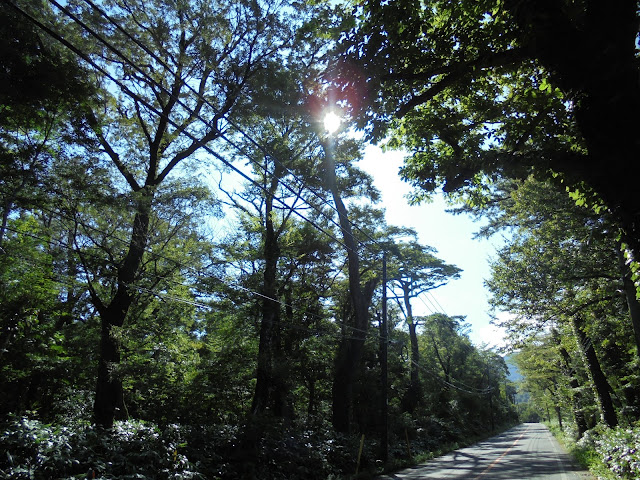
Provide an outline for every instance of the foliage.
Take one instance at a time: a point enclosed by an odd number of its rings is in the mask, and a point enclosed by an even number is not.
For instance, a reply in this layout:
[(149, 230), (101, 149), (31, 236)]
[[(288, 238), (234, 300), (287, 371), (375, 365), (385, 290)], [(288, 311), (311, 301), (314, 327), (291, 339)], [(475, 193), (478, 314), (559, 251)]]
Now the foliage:
[(553, 182), (540, 182), (531, 177), (523, 181), (498, 182), (489, 197), (489, 205), (477, 209), (487, 215), (489, 221), (482, 233), (487, 235), (508, 229), (510, 236), (491, 264), (492, 274), (486, 285), (492, 294), (491, 303), (497, 309), (511, 313), (501, 324), (507, 330), (512, 348), (520, 350), (529, 389), (537, 400), (555, 409), (559, 419), (564, 418), (567, 410), (571, 411), (580, 434), (593, 424), (593, 391), (596, 403), (611, 424), (616, 424), (614, 409), (608, 392), (612, 387), (622, 401), (617, 410), (619, 414), (629, 413), (631, 419), (635, 419), (637, 382), (633, 374), (637, 351), (637, 315), (634, 310), (635, 292), (627, 287), (628, 267), (622, 262), (614, 223), (606, 211), (597, 214), (587, 208), (575, 206)]
[[(75, 47), (75, 53), (48, 39), (28, 17), (2, 6), (9, 48), (0, 54), (10, 85), (48, 83), (21, 98), (3, 90), (0, 111), (0, 154), (14, 163), (2, 163), (3, 220), (0, 241), (0, 411), (3, 415), (0, 468), (7, 478), (131, 478), (316, 479), (353, 475), (362, 433), (366, 439), (360, 469), (369, 473), (382, 471), (381, 450), (380, 330), (376, 325), (381, 313), (380, 265), (383, 251), (389, 252), (391, 277), (401, 283), (408, 299), (458, 276), (459, 269), (435, 257), (433, 248), (418, 243), (411, 229), (388, 226), (371, 178), (357, 166), (363, 143), (342, 132), (330, 142), (318, 132), (311, 97), (327, 95), (320, 73), (330, 62), (327, 41), (338, 36), (342, 9), (319, 2), (184, 2), (111, 0), (99, 2), (68, 1), (54, 11), (15, 1)], [(501, 357), (471, 344), (463, 319), (445, 317), (417, 318), (408, 334), (398, 308), (390, 308), (389, 427), (391, 460), (411, 461), (405, 445), (422, 456), (488, 433), (515, 419)], [(426, 387), (414, 412), (403, 403), (418, 367)], [(253, 408), (263, 365), (268, 367), (265, 404)], [(327, 425), (330, 413), (351, 410), (340, 434)], [(241, 191), (229, 171), (251, 162)], [(340, 404), (332, 394), (344, 381), (351, 389)], [(423, 358), (406, 356), (408, 341)], [(338, 375), (343, 347), (345, 354), (345, 376)], [(217, 186), (210, 178), (215, 167), (221, 179)]]
[(0, 461), (0, 471), (6, 479), (42, 479), (77, 478), (87, 475), (91, 478), (114, 479), (154, 478), (165, 479), (182, 479), (197, 478), (197, 472), (181, 452), (185, 446), (181, 431), (176, 425), (170, 425), (162, 429), (152, 424), (139, 421), (118, 422), (112, 431), (105, 431), (87, 424), (75, 423), (64, 426), (45, 423), (26, 417), (11, 417), (2, 426), (0, 444), (6, 455)]
[[(531, 175), (553, 181), (571, 193), (573, 199), (596, 212), (610, 211), (619, 233), (625, 238), (626, 250), (636, 277), (640, 245), (640, 210), (633, 180), (628, 178), (628, 166), (639, 154), (635, 138), (639, 120), (634, 114), (640, 107), (640, 87), (634, 79), (638, 76), (638, 2), (625, 2), (612, 6), (595, 0), (547, 2), (506, 0), (502, 2), (474, 1), (449, 2), (393, 0), (385, 3), (355, 4), (341, 40), (337, 81), (342, 100), (350, 104), (359, 124), (375, 140), (389, 139), (389, 146), (410, 152), (401, 174), (415, 186), (414, 201), (421, 201), (441, 186), (446, 192), (463, 193), (476, 204), (485, 204), (495, 182), (501, 178), (525, 178)], [(354, 101), (349, 94), (355, 90), (362, 94)], [(593, 58), (602, 59), (594, 69)]]
[(582, 438), (577, 441), (569, 435), (558, 430), (556, 426), (551, 426), (553, 433), (558, 439), (580, 464), (602, 479), (633, 479), (638, 478), (640, 464), (637, 452), (640, 444), (640, 434), (637, 424), (627, 426), (621, 426), (611, 429), (599, 426), (588, 431)]
[(601, 457), (601, 461), (615, 474), (616, 478), (631, 479), (640, 477), (640, 427), (636, 426), (634, 427), (618, 427), (614, 429), (604, 431), (596, 443), (596, 450)]

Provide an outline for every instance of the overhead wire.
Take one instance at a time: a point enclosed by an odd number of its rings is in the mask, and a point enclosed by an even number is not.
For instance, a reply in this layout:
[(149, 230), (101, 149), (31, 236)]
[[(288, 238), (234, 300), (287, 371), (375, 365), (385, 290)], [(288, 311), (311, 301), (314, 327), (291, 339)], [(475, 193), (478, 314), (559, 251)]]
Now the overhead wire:
[[(296, 309), (295, 305), (289, 304), (281, 300), (266, 295), (243, 286), (243, 285), (216, 277), (209, 272), (204, 272), (165, 255), (157, 252), (146, 246), (143, 250), (152, 257), (170, 262), (184, 270), (188, 270), (195, 274), (208, 279), (212, 279), (227, 286), (243, 291), (247, 294), (271, 301), (285, 307)], [(43, 206), (38, 207), (44, 211), (59, 218), (74, 222), (88, 230), (101, 234), (126, 246), (129, 242), (112, 233), (108, 232), (87, 224), (77, 218), (66, 215), (58, 211)], [(20, 231), (7, 226), (6, 229), (18, 234), (22, 234), (46, 243), (53, 242), (58, 246), (75, 252), (76, 253), (80, 250), (75, 247), (67, 244), (57, 239), (49, 239), (27, 232)], [(333, 319), (333, 323), (352, 332), (358, 332), (366, 334), (368, 330), (358, 328), (337, 320)], [(326, 318), (315, 314), (307, 314), (320, 320)], [(94, 254), (89, 254), (89, 256), (102, 260), (102, 257), (99, 257)], [(179, 285), (191, 288), (191, 286), (176, 282)], [(137, 286), (129, 284), (127, 286), (137, 288)], [(356, 338), (350, 336), (347, 338)], [(93, 241), (93, 237), (89, 238)]]
[[(235, 122), (231, 119), (225, 116), (225, 121), (264, 154), (273, 159), (274, 163), (280, 164), (283, 169), (302, 186), (317, 198), (324, 204), (339, 214), (337, 208), (325, 199), (322, 195), (317, 192), (279, 160), (277, 156), (261, 143), (257, 141)], [(109, 15), (106, 11), (98, 6), (91, 0), (84, 0), (84, 2), (97, 11), (128, 38), (141, 48), (171, 74), (176, 75), (169, 65), (160, 57), (136, 37), (132, 35)], [(217, 108), (199, 92), (185, 81), (185, 86), (217, 113)], [(362, 233), (372, 242), (380, 246), (379, 242), (347, 218), (347, 221), (356, 229)], [(223, 135), (223, 139), (239, 150), (241, 149)], [(127, 61), (130, 65), (134, 66), (133, 62)], [(56, 0), (48, 0), (54, 4)]]
[[(228, 286), (244, 291), (245, 293), (275, 302), (285, 307), (289, 307), (296, 311), (300, 311), (300, 309), (294, 305), (267, 296), (259, 292), (254, 291), (238, 284), (212, 276), (211, 274), (180, 263), (176, 260), (155, 253), (151, 254), (161, 258), (175, 263), (182, 267), (209, 279), (213, 279)], [(204, 303), (151, 289), (135, 284), (127, 284), (128, 287), (157, 296), (159, 298), (165, 298), (211, 311), (215, 308), (212, 306)], [(54, 240), (40, 236), (30, 232), (23, 231), (7, 226), (6, 230), (38, 240), (44, 243), (54, 242), (56, 246), (77, 253), (77, 248), (59, 240)], [(307, 327), (280, 320), (279, 324), (284, 324), (289, 328), (296, 329), (315, 334), (328, 334), (337, 338), (356, 339), (363, 338), (339, 332), (333, 332), (317, 329), (311, 329)], [(369, 333), (367, 330), (357, 328), (333, 319), (330, 323), (335, 325), (341, 328), (350, 330), (353, 332)], [(327, 318), (311, 312), (303, 311), (302, 313), (306, 316), (320, 320), (325, 320)], [(189, 289), (194, 287), (180, 282), (163, 279), (167, 280), (176, 285), (185, 287)], [(71, 283), (62, 282), (57, 279), (49, 278), (47, 279), (68, 286), (75, 286)], [(34, 262), (21, 256), (27, 263), (37, 266)], [(126, 241), (113, 237), (116, 239), (126, 243)]]
[[(152, 78), (148, 74), (102, 36), (96, 32), (66, 8), (62, 6), (55, 0), (48, 0), (54, 5), (129, 65), (134, 68), (140, 73), (151, 83), (155, 85), (180, 104), (192, 114), (193, 112), (181, 100)], [(252, 144), (276, 163), (280, 164), (284, 170), (297, 180), (300, 185), (320, 199), (322, 203), (339, 214), (338, 210), (283, 164), (276, 155), (269, 151), (249, 135), (232, 120), (225, 116), (225, 121), (235, 129)], [(170, 73), (175, 74), (163, 60), (116, 22), (105, 12), (89, 0), (83, 0), (89, 5), (94, 8), (111, 23), (163, 66)], [(241, 147), (231, 140), (222, 132), (218, 130), (218, 136), (237, 150), (254, 164), (261, 169), (267, 170)], [(216, 113), (221, 114), (215, 105), (214, 105), (199, 92), (186, 82), (182, 84), (194, 93)], [(379, 243), (347, 218), (350, 225), (362, 233), (373, 242)], [(285, 182), (281, 180), (280, 184), (291, 193), (297, 196), (297, 192)], [(240, 173), (238, 169), (231, 167), (230, 163), (222, 159), (219, 155), (209, 152), (226, 165)], [(302, 198), (304, 202), (319, 213), (324, 216), (323, 212), (314, 205)], [(241, 174), (246, 179), (265, 191), (265, 188), (246, 176)], [(341, 225), (332, 218), (325, 217), (332, 223), (342, 230)], [(346, 250), (350, 249), (342, 242), (329, 234), (332, 239), (342, 245)], [(211, 125), (197, 113), (196, 117), (206, 125)], [(159, 115), (163, 114), (154, 110), (146, 101), (145, 106)], [(122, 83), (110, 76), (111, 80), (115, 82), (122, 88)], [(314, 222), (302, 216), (304, 220), (313, 224)], [(366, 243), (357, 242), (367, 247)], [(284, 205), (288, 207), (286, 203), (280, 202)], [(95, 62), (90, 62), (95, 66)], [(136, 95), (136, 99), (141, 98)], [(179, 127), (173, 122), (174, 126)]]
[(420, 364), (414, 360), (411, 360), (411, 363), (437, 380), (437, 381), (446, 386), (462, 392), (473, 395), (486, 395), (490, 393), (494, 390), (493, 387), (488, 386), (488, 387), (482, 389), (478, 389), (474, 387), (465, 386), (468, 388), (463, 388), (455, 384), (444, 379), (438, 374), (434, 372), (426, 367)]
[[(168, 300), (189, 305), (203, 310), (214, 311), (214, 306), (175, 295), (165, 292), (161, 292), (137, 285), (130, 285), (130, 287), (163, 300)], [(281, 320), (278, 323), (289, 329), (303, 331), (309, 336), (319, 335), (332, 337), (338, 339), (360, 339), (360, 337), (332, 331), (328, 329), (313, 328)], [(66, 287), (73, 288), (78, 287), (78, 282), (73, 282), (73, 277), (67, 274), (63, 275), (71, 280), (65, 281), (59, 278), (46, 275), (42, 275), (42, 278), (54, 284)], [(28, 258), (21, 255), (11, 254), (20, 258), (24, 263), (32, 266), (38, 268), (42, 266), (34, 261), (33, 258)], [(8, 227), (7, 230), (20, 234), (23, 234), (42, 241), (47, 241), (44, 238)], [(177, 282), (172, 282), (189, 288), (190, 286)], [(341, 326), (339, 322), (333, 322), (336, 326)]]
[(429, 311), (432, 314), (443, 313), (439, 311), (435, 304), (427, 298), (427, 300), (429, 300), (429, 304), (427, 304), (427, 302), (423, 296), (424, 295), (420, 295), (417, 297)]
[(449, 316), (446, 312), (444, 308), (442, 306), (438, 301), (434, 294), (429, 290), (428, 290), (424, 293), (431, 297), (437, 306), (438, 307), (439, 307), (440, 312), (447, 316)]
[[(156, 115), (162, 115), (155, 108), (108, 72), (94, 62), (90, 57), (61, 36), (44, 25), (18, 7), (4, 0), (18, 10), (30, 20), (83, 59), (120, 87), (125, 93), (142, 104)], [(60, 9), (70, 18), (111, 50), (128, 64), (136, 68), (158, 87), (170, 93), (161, 85), (154, 81), (144, 71), (140, 69), (116, 48), (54, 0), (49, 1)], [(237, 168), (219, 154), (188, 132), (183, 131), (189, 138), (225, 165), (233, 170), (250, 183), (266, 191), (264, 187)], [(164, 66), (171, 72), (171, 68), (149, 49), (131, 35), (116, 22), (111, 17), (89, 0), (84, 0), (87, 4), (96, 9), (115, 26)], [(312, 220), (295, 210), (278, 196), (273, 199), (322, 232), (347, 249), (347, 246)], [(264, 146), (259, 143), (229, 119), (225, 118), (226, 122), (233, 127), (250, 142), (275, 161), (279, 161), (276, 156), (266, 150)], [(323, 202), (335, 211), (338, 210), (307, 185), (285, 166), (290, 175), (298, 181)], [(223, 133), (219, 132), (221, 138), (231, 145), (248, 158), (255, 163), (251, 155), (247, 154), (244, 149), (226, 137)], [(203, 97), (185, 81), (185, 86), (195, 92), (199, 97)], [(211, 125), (198, 115), (198, 119), (208, 126)], [(176, 129), (181, 127), (174, 122), (167, 119)], [(216, 112), (216, 107), (207, 100), (207, 104)], [(365, 232), (367, 238), (376, 243), (379, 243)], [(348, 220), (350, 224), (360, 231), (364, 231)], [(283, 183), (292, 193), (296, 193), (284, 182)], [(313, 208), (318, 208), (304, 201)], [(188, 106), (182, 105), (189, 110)], [(334, 220), (330, 219), (334, 224)]]
[[(67, 46), (71, 46), (73, 51), (119, 86), (130, 96), (143, 104), (150, 110), (158, 115), (162, 115), (162, 113), (157, 111), (153, 106), (133, 92), (124, 84), (94, 62), (88, 56), (72, 45), (59, 35), (55, 34), (54, 38), (60, 41)], [(70, 18), (111, 50), (130, 65), (135, 68), (157, 86), (163, 89), (170, 94), (163, 86), (156, 83), (145, 72), (132, 62), (121, 52), (65, 8), (60, 5), (56, 0), (48, 0), (64, 12)], [(195, 142), (199, 143), (206, 151), (215, 157), (224, 164), (235, 171), (248, 181), (258, 187), (266, 191), (266, 188), (255, 181), (234, 166), (219, 154), (193, 136), (188, 132), (182, 131), (187, 135)], [(302, 214), (297, 210), (291, 210), (295, 214), (335, 241), (349, 251), (349, 247), (330, 233)], [(246, 154), (243, 150), (234, 143), (229, 141), (222, 133), (220, 138), (222, 138), (231, 144), (246, 156), (253, 162), (255, 162), (251, 156)], [(273, 198), (287, 208), (292, 208), (278, 197)], [(353, 331), (361, 331), (366, 332), (366, 330), (348, 326)], [(198, 117), (204, 124), (209, 126), (208, 122), (198, 115)], [(258, 144), (255, 140), (251, 139), (254, 144), (264, 151), (263, 147)], [(167, 120), (178, 129), (180, 127), (168, 118)], [(276, 160), (275, 156), (267, 152), (263, 152), (270, 155)], [(313, 208), (317, 209), (315, 206), (305, 202)], [(291, 192), (296, 193), (289, 187), (288, 187)], [(329, 219), (331, 221), (335, 224), (335, 220)], [(244, 131), (243, 134), (250, 138)], [(179, 97), (175, 100), (180, 102)], [(215, 106), (208, 104), (215, 109)], [(272, 299), (274, 302), (279, 300)], [(318, 198), (322, 198), (317, 194)], [(335, 207), (331, 207), (336, 211)], [(187, 109), (189, 108), (183, 104)]]
[[(123, 83), (97, 64), (86, 54), (74, 45), (23, 10), (7, 0), (3, 0), (15, 8), (47, 33), (78, 55), (82, 59), (108, 78), (117, 85), (129, 96), (142, 104), (152, 112), (159, 116), (163, 116), (163, 113), (159, 111), (144, 99), (139, 96)], [(182, 133), (187, 136), (201, 148), (238, 174), (243, 178), (260, 189), (267, 191), (266, 187), (260, 184), (246, 174), (205, 143), (184, 129)], [(283, 200), (275, 195), (273, 199), (313, 226), (349, 251), (349, 247), (325, 229), (312, 220), (308, 218), (297, 209), (293, 209)], [(179, 125), (169, 118), (166, 118), (167, 122), (179, 129)], [(199, 118), (204, 123), (209, 126), (205, 119)], [(56, 3), (55, 0), (48, 0)], [(75, 16), (69, 18), (75, 19)], [(312, 208), (315, 206), (309, 204)]]

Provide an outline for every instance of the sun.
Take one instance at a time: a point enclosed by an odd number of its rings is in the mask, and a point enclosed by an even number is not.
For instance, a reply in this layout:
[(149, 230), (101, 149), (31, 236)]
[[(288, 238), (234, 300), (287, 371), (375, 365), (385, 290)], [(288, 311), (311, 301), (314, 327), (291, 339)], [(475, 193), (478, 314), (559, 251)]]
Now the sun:
[(324, 117), (323, 124), (324, 122), (324, 127), (329, 134), (333, 134), (340, 128), (341, 124), (341, 117), (333, 111), (329, 111)]

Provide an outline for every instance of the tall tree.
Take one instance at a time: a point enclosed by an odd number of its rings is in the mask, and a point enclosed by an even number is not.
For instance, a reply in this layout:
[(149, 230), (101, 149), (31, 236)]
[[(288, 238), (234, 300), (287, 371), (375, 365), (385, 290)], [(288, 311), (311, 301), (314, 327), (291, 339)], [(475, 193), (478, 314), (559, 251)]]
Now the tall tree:
[(0, 157), (0, 206), (1, 211), (0, 238), (1, 249), (11, 210), (31, 207), (44, 204), (48, 201), (46, 179), (50, 172), (54, 159), (62, 154), (63, 146), (74, 141), (80, 141), (76, 127), (94, 90), (88, 71), (82, 67), (73, 54), (54, 42), (22, 13), (22, 8), (37, 12), (52, 21), (55, 16), (44, 2), (0, 3), (1, 26), (0, 31)]
[[(86, 115), (86, 122), (101, 147), (104, 162), (120, 179), (113, 181), (130, 202), (131, 210), (127, 217), (129, 233), (128, 245), (109, 261), (115, 275), (107, 281), (111, 288), (102, 287), (105, 281), (97, 271), (86, 270), (92, 302), (99, 313), (102, 324), (100, 356), (94, 413), (96, 424), (109, 428), (117, 415), (122, 416), (122, 383), (115, 368), (120, 360), (120, 348), (116, 330), (122, 327), (136, 296), (134, 286), (141, 277), (141, 267), (148, 249), (154, 213), (160, 206), (162, 185), (183, 170), (185, 162), (221, 135), (229, 125), (227, 118), (236, 114), (249, 100), (250, 83), (255, 73), (289, 41), (291, 31), (276, 17), (281, 4), (235, 2), (231, 4), (216, 2), (190, 3), (158, 2), (116, 2), (107, 3), (77, 2), (73, 5), (59, 6), (60, 15), (68, 18), (77, 35), (68, 34), (67, 38), (76, 38), (75, 47), (103, 80), (102, 107), (93, 109)], [(80, 38), (93, 36), (81, 43)]]
[[(616, 414), (610, 397), (611, 381), (603, 371), (602, 363), (607, 354), (604, 340), (598, 346), (593, 343), (595, 325), (599, 325), (598, 338), (616, 338), (621, 312), (624, 319), (625, 301), (620, 292), (622, 281), (619, 275), (615, 241), (603, 218), (596, 218), (570, 204), (565, 197), (552, 186), (529, 181), (512, 193), (513, 206), (501, 221), (516, 223), (518, 218), (525, 220), (509, 245), (501, 250), (497, 260), (492, 266), (492, 277), (487, 283), (497, 307), (516, 313), (518, 320), (506, 322), (515, 334), (527, 336), (557, 321), (571, 326), (600, 405), (603, 421), (610, 426), (617, 423)], [(602, 304), (607, 304), (613, 315), (605, 322), (603, 318)], [(631, 331), (630, 321), (622, 322), (627, 331)], [(621, 350), (618, 355), (627, 356)]]
[[(268, 72), (269, 85), (265, 79), (264, 108), (257, 106), (251, 116), (253, 125), (248, 126), (245, 131), (249, 137), (239, 139), (243, 154), (253, 163), (253, 177), (242, 193), (225, 191), (229, 204), (245, 217), (243, 224), (252, 229), (249, 233), (260, 236), (259, 257), (262, 263), (260, 336), (255, 393), (251, 410), (253, 414), (262, 414), (268, 409), (278, 417), (290, 415), (286, 371), (283, 367), (288, 361), (283, 350), (283, 306), (290, 305), (282, 295), (292, 289), (288, 283), (296, 273), (296, 264), (290, 264), (290, 269), (284, 270), (282, 264), (288, 257), (289, 236), (299, 228), (295, 221), (298, 215), (308, 219), (322, 217), (324, 207), (313, 192), (320, 187), (317, 183), (318, 160), (317, 155), (317, 142), (313, 131), (294, 113), (304, 100), (302, 92), (296, 89), (295, 78), (291, 72), (278, 72), (275, 66)], [(273, 104), (279, 105), (274, 112)]]
[(367, 331), (370, 323), (369, 310), (376, 284), (380, 279), (372, 278), (362, 284), (361, 278), (359, 249), (347, 209), (342, 198), (342, 192), (338, 185), (336, 169), (336, 156), (346, 156), (347, 162), (354, 153), (353, 148), (349, 149), (347, 144), (336, 148), (336, 141), (331, 138), (323, 142), (325, 179), (328, 191), (331, 193), (337, 213), (347, 258), (349, 295), (352, 311), (351, 329), (347, 329), (348, 335), (341, 341), (337, 352), (332, 395), (333, 402), (332, 411), (332, 419), (334, 428), (340, 432), (350, 432), (353, 397), (353, 389), (356, 371), (360, 361)]
[(419, 370), (420, 359), (417, 330), (418, 322), (414, 317), (411, 300), (429, 291), (444, 285), (451, 279), (459, 278), (460, 269), (443, 261), (435, 256), (435, 249), (420, 244), (415, 240), (405, 243), (400, 243), (394, 246), (394, 256), (388, 276), (393, 290), (398, 290), (399, 294), (395, 297), (405, 318), (409, 331), (411, 346), (411, 383), (405, 400), (409, 411), (413, 410), (421, 397), (421, 388)]
[(552, 178), (580, 191), (581, 200), (597, 207), (607, 206), (622, 229), (632, 257), (640, 259), (640, 202), (627, 169), (637, 161), (640, 144), (635, 132), (639, 131), (640, 86), (638, 82), (638, 1), (624, 0), (613, 5), (594, 0), (580, 2), (544, 0), (509, 1), (417, 2), (398, 0), (384, 3), (363, 3), (356, 5), (348, 24), (353, 28), (343, 39), (343, 74), (339, 79), (345, 93), (360, 92), (354, 105), (361, 108), (361, 126), (367, 127), (372, 137), (382, 140), (389, 124), (396, 137), (391, 143), (411, 150), (403, 175), (418, 188), (417, 197), (442, 185), (447, 192), (479, 184), (490, 188), (490, 180), (500, 175), (523, 177), (534, 171), (542, 177)]

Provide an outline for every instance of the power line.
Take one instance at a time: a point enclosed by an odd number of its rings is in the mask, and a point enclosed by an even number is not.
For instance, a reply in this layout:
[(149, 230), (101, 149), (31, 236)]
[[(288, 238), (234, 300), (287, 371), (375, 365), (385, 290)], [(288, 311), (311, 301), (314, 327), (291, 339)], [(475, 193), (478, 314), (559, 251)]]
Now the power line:
[[(157, 86), (178, 103), (188, 110), (191, 115), (196, 113), (181, 101), (182, 100), (152, 78), (118, 49), (55, 0), (48, 0), (84, 29), (106, 46), (125, 62), (134, 68), (140, 73), (151, 83)], [(262, 152), (277, 163), (303, 186), (312, 193), (325, 204), (337, 213), (337, 209), (311, 188), (279, 161), (277, 157), (256, 141), (228, 118), (224, 117), (219, 110), (185, 81), (185, 86), (192, 91), (230, 125), (238, 131)], [(167, 64), (129, 33), (102, 10), (88, 0), (84, 1), (95, 8), (117, 28), (134, 41), (165, 68), (170, 72), (174, 74)], [(230, 144), (251, 162), (267, 172), (266, 168), (260, 164), (240, 146), (233, 142), (223, 133), (218, 130), (218, 137)], [(216, 153), (202, 145), (212, 155), (253, 184), (266, 191), (266, 188), (251, 179)], [(319, 229), (343, 246), (346, 250), (350, 250), (347, 246), (317, 225), (309, 219), (294, 211), (299, 216)], [(162, 112), (157, 112), (152, 106), (137, 95), (133, 94), (133, 98), (144, 103), (146, 107), (161, 117)], [(349, 224), (364, 234), (368, 238), (377, 244), (380, 244), (347, 218)], [(121, 87), (126, 89), (130, 96), (133, 92), (109, 74), (109, 78)], [(297, 196), (297, 192), (284, 181), (279, 183), (292, 193)], [(315, 206), (302, 198), (305, 203), (322, 215), (325, 214)], [(342, 230), (341, 225), (331, 218), (325, 217), (332, 223)], [(88, 56), (84, 59), (104, 73), (104, 70), (97, 66), (93, 61), (87, 60)], [(198, 114), (195, 116), (206, 125), (212, 126)], [(184, 130), (182, 131), (195, 141), (199, 141)], [(181, 128), (169, 119), (166, 119), (177, 128)], [(291, 208), (284, 202), (278, 199), (286, 207)], [(358, 242), (366, 247), (368, 246), (362, 242)]]
[(431, 297), (440, 310), (444, 315), (449, 316), (446, 312), (445, 310), (438, 301), (434, 294), (429, 290), (428, 289), (425, 293)]
[[(141, 292), (144, 292), (161, 299), (166, 299), (175, 302), (186, 304), (204, 310), (210, 311), (215, 310), (213, 306), (200, 302), (165, 292), (161, 292), (137, 285), (128, 285), (128, 286)], [(326, 335), (341, 339), (360, 339), (360, 337), (351, 336), (338, 332), (333, 332), (327, 329), (311, 328), (280, 320), (278, 323), (290, 329), (299, 330), (311, 335)], [(78, 282), (68, 281), (64, 281), (59, 278), (48, 276), (43, 276), (44, 279), (55, 284), (67, 287), (75, 288), (79, 286)], [(31, 258), (26, 257), (12, 253), (11, 256), (18, 257), (26, 264), (39, 268), (41, 265), (37, 263)], [(29, 233), (16, 230), (8, 226), (7, 229), (15, 233), (27, 235), (35, 239), (46, 241), (45, 239)], [(190, 286), (177, 282), (171, 282), (181, 286), (190, 288)], [(69, 279), (73, 279), (75, 277), (65, 274), (63, 275)], [(333, 322), (333, 324), (340, 326), (340, 322)], [(325, 318), (317, 316), (320, 320)], [(71, 249), (73, 247), (65, 247)], [(312, 313), (311, 316), (316, 316)]]
[(434, 310), (435, 306), (436, 305), (430, 304), (432, 305), (428, 305), (424, 299), (420, 294), (417, 298), (422, 302), (425, 307), (429, 310), (430, 314), (434, 314), (437, 313), (437, 309)]
[(489, 386), (483, 389), (478, 389), (474, 387), (471, 387), (464, 385), (468, 388), (463, 388), (442, 378), (439, 374), (436, 373), (424, 366), (420, 364), (414, 360), (411, 360), (411, 363), (430, 375), (438, 381), (444, 385), (455, 389), (462, 392), (473, 395), (486, 395), (490, 393), (495, 389)]
[[(303, 187), (313, 194), (316, 198), (320, 199), (322, 203), (338, 213), (336, 207), (332, 205), (323, 197), (296, 175), (287, 167), (266, 147), (257, 141), (252, 137), (243, 129), (230, 119), (225, 117), (226, 122), (231, 126), (252, 144), (258, 148), (265, 155), (271, 158), (277, 163), (292, 177)], [(89, 5), (97, 11), (128, 38), (141, 48), (171, 74), (175, 75), (170, 66), (136, 37), (132, 35), (105, 11), (99, 7), (91, 0), (83, 0)], [(214, 105), (192, 86), (185, 82), (185, 86), (208, 105), (212, 108), (214, 112), (221, 114)], [(380, 246), (379, 242), (370, 236), (370, 235), (348, 219), (347, 220), (351, 225), (366, 236), (372, 242)], [(243, 150), (221, 134), (221, 137), (239, 151), (249, 158), (251, 157), (244, 153)], [(144, 75), (154, 83), (164, 89), (164, 86), (159, 85), (144, 72), (139, 70)], [(123, 56), (120, 56), (129, 64), (137, 68), (137, 66)], [(101, 37), (96, 37), (107, 46), (109, 44)], [(48, 0), (51, 2), (59, 6), (55, 0)]]
[[(81, 58), (116, 84), (128, 95), (142, 104), (152, 112), (159, 116), (163, 116), (163, 113), (158, 111), (144, 99), (139, 96), (128, 87), (94, 62), (90, 57), (58, 34), (50, 29), (26, 12), (7, 0), (3, 0), (24, 15), (37, 26), (78, 55)], [(200, 148), (202, 148), (226, 166), (236, 172), (243, 178), (252, 184), (268, 193), (267, 188), (258, 183), (232, 164), (218, 153), (214, 151), (200, 139), (183, 129), (182, 133), (189, 137)], [(297, 210), (295, 210), (279, 197), (273, 196), (273, 199), (277, 201), (292, 212), (342, 246), (347, 250), (350, 250), (345, 244), (329, 232), (321, 227), (314, 221), (308, 218)], [(179, 125), (169, 118), (165, 120), (179, 130)], [(198, 117), (204, 124), (209, 125), (204, 119)], [(318, 209), (309, 203), (308, 205), (317, 210)], [(69, 17), (75, 21), (75, 16)], [(329, 219), (329, 220), (335, 224), (335, 220)], [(163, 89), (162, 85), (155, 84)], [(247, 157), (255, 163), (250, 156)], [(226, 139), (221, 133), (221, 138)]]
[[(90, 57), (58, 34), (54, 32), (20, 8), (6, 1), (35, 24), (75, 53), (120, 87), (123, 91), (157, 115), (163, 115), (146, 101), (137, 95), (129, 88), (95, 63)], [(235, 171), (248, 181), (260, 188), (264, 188), (231, 164), (220, 155), (212, 150), (205, 144), (201, 140), (196, 138), (188, 132), (182, 131), (193, 141), (227, 166)], [(348, 248), (341, 242), (308, 218), (296, 211), (292, 211), (305, 220), (346, 248)], [(71, 18), (84, 28), (91, 33), (93, 32), (71, 15)], [(288, 208), (292, 208), (278, 197), (274, 198)], [(166, 120), (179, 130), (179, 126), (169, 119)], [(53, 3), (68, 14), (70, 13), (54, 1)], [(354, 330), (358, 330), (366, 333), (366, 330), (356, 329), (354, 327), (346, 326)], [(97, 36), (105, 45), (110, 46), (101, 37)], [(208, 125), (208, 123), (200, 118), (201, 121)]]
[[(175, 263), (180, 267), (190, 270), (200, 275), (217, 281), (223, 284), (243, 291), (251, 295), (275, 302), (284, 307), (289, 307), (295, 310), (300, 311), (296, 306), (268, 296), (250, 289), (238, 284), (212, 276), (210, 273), (206, 273), (192, 267), (186, 266), (176, 260), (145, 250), (150, 254), (155, 256)], [(165, 298), (211, 311), (214, 308), (210, 305), (176, 296), (165, 292), (159, 292), (139, 285), (131, 284), (125, 284), (129, 287), (161, 298)], [(6, 229), (19, 235), (24, 235), (48, 244), (53, 240), (32, 233), (23, 231), (7, 226)], [(338, 321), (333, 319), (331, 323), (354, 332), (368, 333), (368, 330), (360, 329)], [(290, 328), (298, 329), (320, 334), (327, 332), (317, 329), (313, 332), (309, 328), (300, 326), (280, 320), (279, 324), (283, 324)], [(80, 250), (60, 240), (53, 241), (57, 246), (76, 253)], [(329, 332), (331, 335), (343, 338), (357, 340), (362, 338), (342, 333), (336, 334)], [(304, 315), (321, 320), (327, 320), (327, 318), (311, 312), (303, 311)], [(187, 285), (183, 283), (164, 278), (162, 279), (186, 288), (192, 288), (192, 285)], [(76, 286), (70, 283), (64, 283), (57, 279), (47, 278), (49, 280), (68, 286)], [(20, 256), (27, 263), (33, 266), (38, 266), (35, 262)], [(116, 237), (112, 237), (120, 241), (126, 242)], [(68, 275), (69, 278), (74, 278)]]

